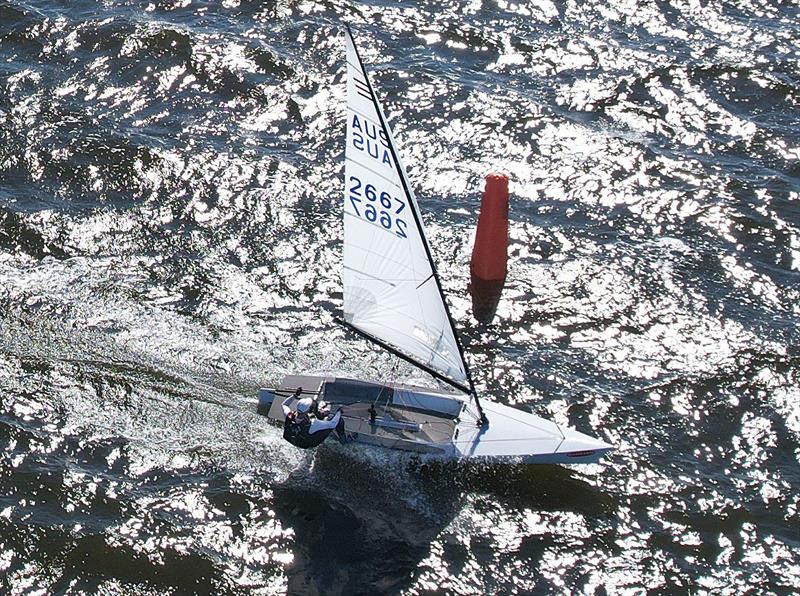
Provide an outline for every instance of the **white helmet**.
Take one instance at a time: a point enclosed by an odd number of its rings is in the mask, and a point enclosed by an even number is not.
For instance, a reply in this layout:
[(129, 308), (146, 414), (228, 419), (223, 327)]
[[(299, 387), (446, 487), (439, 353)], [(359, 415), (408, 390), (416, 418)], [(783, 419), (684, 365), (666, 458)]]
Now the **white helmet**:
[(298, 401), (297, 406), (297, 411), (301, 413), (305, 413), (309, 412), (313, 404), (313, 400), (310, 398), (305, 398)]

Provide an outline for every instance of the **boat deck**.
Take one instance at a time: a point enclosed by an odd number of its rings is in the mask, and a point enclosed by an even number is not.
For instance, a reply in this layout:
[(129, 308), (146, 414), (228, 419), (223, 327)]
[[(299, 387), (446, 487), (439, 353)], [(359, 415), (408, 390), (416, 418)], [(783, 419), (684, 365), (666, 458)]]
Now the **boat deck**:
[[(443, 443), (451, 440), (456, 426), (455, 420), (436, 416), (432, 414), (409, 410), (398, 406), (376, 407), (377, 413), (377, 419), (375, 425), (370, 422), (369, 408), (371, 404), (363, 402), (342, 406), (342, 412), (345, 419), (346, 431), (392, 439), (400, 439), (409, 441), (429, 443)], [(383, 425), (382, 421), (386, 419), (411, 425), (419, 425), (419, 431), (401, 428), (391, 428)], [(336, 407), (332, 402), (331, 407)]]
[[(328, 403), (332, 411), (341, 408), (345, 423), (345, 432), (357, 441), (390, 447), (429, 453), (440, 452), (451, 444), (457, 421), (454, 417), (392, 404), (387, 405), (385, 400), (378, 400), (372, 395), (354, 393), (330, 395), (327, 391), (320, 397)], [(323, 388), (323, 383), (336, 381), (333, 377), (328, 378), (298, 375), (290, 375), (285, 378), (270, 408), (268, 416), (277, 422), (282, 423), (284, 418), (281, 406), (282, 401), (298, 387), (302, 387), (305, 397), (320, 392)], [(376, 411), (376, 423), (370, 421), (369, 407), (374, 404)]]

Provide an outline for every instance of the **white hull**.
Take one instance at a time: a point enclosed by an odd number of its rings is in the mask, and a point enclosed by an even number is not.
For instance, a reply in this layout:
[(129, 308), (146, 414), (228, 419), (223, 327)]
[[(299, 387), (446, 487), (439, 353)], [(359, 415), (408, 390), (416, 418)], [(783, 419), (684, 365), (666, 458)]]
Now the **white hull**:
[(459, 423), (460, 432), (454, 444), (456, 458), (496, 462), (501, 461), (549, 464), (594, 463), (613, 447), (606, 443), (568, 427), (564, 427), (530, 413), (496, 403), (483, 401), (482, 406), (489, 423), (487, 428), (479, 427), (470, 420)]
[[(259, 400), (259, 411), (281, 425), (284, 419), (280, 403), (298, 387), (310, 392), (320, 392), (320, 397), (334, 408), (341, 406), (348, 437), (354, 442), (419, 453), (446, 460), (494, 463), (564, 464), (597, 462), (613, 446), (567, 427), (561, 426), (532, 414), (500, 404), (488, 402), (482, 404), (489, 422), (488, 426), (477, 426), (475, 417), (459, 396), (450, 393), (412, 386), (389, 386), (331, 377), (297, 376), (286, 376), (279, 390), (262, 389)], [(374, 422), (370, 422), (368, 410), (373, 403), (378, 413)]]

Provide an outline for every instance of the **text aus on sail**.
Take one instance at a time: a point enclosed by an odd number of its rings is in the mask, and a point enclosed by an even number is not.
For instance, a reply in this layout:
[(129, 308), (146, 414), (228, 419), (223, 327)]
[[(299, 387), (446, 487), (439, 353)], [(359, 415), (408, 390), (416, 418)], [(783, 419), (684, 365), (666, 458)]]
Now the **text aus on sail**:
[(389, 181), (398, 175), (393, 163), (386, 134), (379, 126), (356, 114), (352, 114), (349, 141), (352, 148), (358, 152), (353, 154), (352, 164), (359, 167), (350, 168), (347, 184), (347, 194), (353, 215), (377, 225), (401, 238), (407, 238), (406, 203), (397, 184)]

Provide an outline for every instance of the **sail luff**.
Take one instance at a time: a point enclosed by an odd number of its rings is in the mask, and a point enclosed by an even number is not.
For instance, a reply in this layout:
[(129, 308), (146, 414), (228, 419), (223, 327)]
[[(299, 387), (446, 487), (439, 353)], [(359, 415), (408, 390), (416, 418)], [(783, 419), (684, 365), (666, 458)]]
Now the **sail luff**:
[[(350, 66), (364, 81), (353, 75), (353, 94), (348, 86), (348, 143), (346, 153), (347, 160), (346, 175), (351, 171), (359, 172), (359, 168), (364, 168), (363, 155), (361, 162), (351, 146), (351, 139), (355, 143), (350, 114), (359, 115), (369, 121), (369, 117), (359, 110), (351, 104), (360, 102), (363, 107), (365, 98), (369, 102), (382, 132), (381, 143), (386, 146), (391, 157), (390, 162), (394, 166), (390, 180), (380, 173), (368, 168), (370, 172), (387, 180), (401, 190), (407, 201), (409, 211), (412, 215), (417, 234), (416, 238), (424, 251), (426, 270), (416, 289), (418, 291), (432, 279), (435, 283), (435, 292), (439, 307), (431, 303), (433, 288), (429, 290), (421, 289), (427, 296), (416, 295), (409, 298), (419, 300), (417, 312), (424, 319), (429, 309), (434, 311), (433, 317), (439, 316), (435, 312), (438, 308), (446, 320), (446, 324), (442, 321), (441, 333), (446, 327), (448, 335), (445, 345), (455, 348), (448, 358), (446, 349), (444, 355), (431, 347), (430, 362), (421, 361), (418, 355), (403, 349), (394, 342), (382, 336), (381, 330), (395, 339), (405, 337), (405, 341), (413, 343), (414, 339), (410, 334), (403, 335), (401, 330), (383, 327), (381, 322), (370, 320), (369, 325), (348, 319), (348, 324), (369, 338), (381, 341), (419, 367), (429, 372), (441, 369), (436, 376), (441, 377), (465, 392), (474, 394), (474, 386), (463, 353), (463, 349), (459, 340), (449, 308), (443, 296), (441, 281), (438, 275), (424, 230), (416, 201), (407, 180), (404, 167), (398, 156), (392, 135), (381, 107), (365, 69), (348, 26), (347, 31), (349, 45), (352, 49), (356, 64), (352, 60), (348, 50), (348, 83), (350, 83)], [(370, 272), (355, 271), (352, 275), (360, 275), (357, 280), (363, 284), (365, 279), (371, 276)], [(369, 251), (360, 246), (360, 256)], [(345, 316), (347, 319), (347, 283), (346, 286), (346, 301)], [(347, 215), (351, 215), (351, 220), (357, 219), (355, 215), (346, 211)], [(347, 201), (348, 193), (346, 189), (345, 194), (346, 210), (348, 206)], [(357, 210), (357, 204), (353, 202), (353, 208)], [(377, 144), (377, 135), (372, 137)], [(355, 176), (350, 176), (347, 180), (353, 180)], [(377, 292), (375, 288), (377, 284), (373, 283), (373, 290)], [(431, 331), (440, 329), (434, 326)], [(370, 300), (377, 297), (369, 295)], [(377, 151), (372, 157), (377, 158)], [(353, 116), (357, 124), (357, 116)], [(359, 247), (351, 249), (355, 252)], [(424, 299), (429, 303), (423, 304)]]

